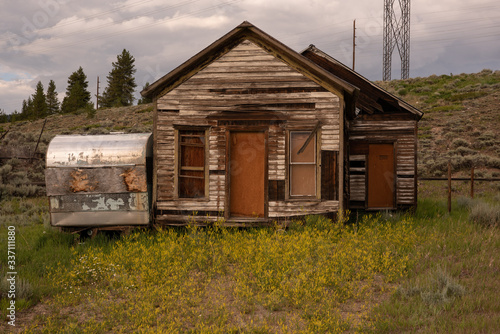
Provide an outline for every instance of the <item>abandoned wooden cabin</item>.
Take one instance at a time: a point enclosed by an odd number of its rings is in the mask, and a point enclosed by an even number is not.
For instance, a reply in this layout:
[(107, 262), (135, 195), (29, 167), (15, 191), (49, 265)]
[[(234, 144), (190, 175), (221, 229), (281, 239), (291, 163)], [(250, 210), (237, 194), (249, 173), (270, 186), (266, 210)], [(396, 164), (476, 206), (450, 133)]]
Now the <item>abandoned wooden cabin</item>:
[[(224, 220), (226, 224), (260, 224), (275, 220), (310, 214), (330, 214), (347, 207), (394, 209), (398, 207), (416, 205), (416, 124), (422, 113), (390, 95), (355, 73), (343, 70), (337, 73), (334, 60), (314, 48), (301, 55), (247, 22), (243, 23), (144, 90), (141, 95), (155, 99), (154, 128), (153, 206), (155, 222), (162, 224), (184, 224), (191, 220), (199, 222)], [(378, 202), (380, 192), (390, 193), (391, 201)], [(372, 160), (382, 161), (383, 166), (372, 164)]]

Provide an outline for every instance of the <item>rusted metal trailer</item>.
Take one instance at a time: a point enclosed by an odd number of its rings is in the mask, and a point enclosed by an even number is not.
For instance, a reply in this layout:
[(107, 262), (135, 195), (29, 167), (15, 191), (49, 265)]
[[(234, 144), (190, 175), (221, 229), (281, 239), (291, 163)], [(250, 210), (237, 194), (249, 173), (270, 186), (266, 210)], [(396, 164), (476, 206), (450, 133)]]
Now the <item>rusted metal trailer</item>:
[(51, 224), (66, 231), (77, 232), (87, 231), (91, 232), (97, 229), (118, 230), (131, 227), (148, 225), (150, 220), (150, 200), (152, 188), (151, 174), (153, 150), (151, 133), (142, 133), (138, 134), (118, 134), (86, 136), (82, 135), (58, 135), (49, 144), (46, 157), (46, 189), (50, 204)]

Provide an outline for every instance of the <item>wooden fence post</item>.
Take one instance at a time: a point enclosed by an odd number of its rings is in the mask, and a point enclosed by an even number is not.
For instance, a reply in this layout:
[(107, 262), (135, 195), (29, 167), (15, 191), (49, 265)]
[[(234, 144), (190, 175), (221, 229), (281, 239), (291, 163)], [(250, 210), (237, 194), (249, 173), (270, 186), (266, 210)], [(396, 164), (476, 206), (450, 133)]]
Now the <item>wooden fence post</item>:
[(470, 195), (473, 200), (474, 196), (474, 166), (472, 166), (471, 169), (471, 182)]
[(450, 214), (451, 210), (451, 161), (449, 161), (448, 164), (448, 211)]

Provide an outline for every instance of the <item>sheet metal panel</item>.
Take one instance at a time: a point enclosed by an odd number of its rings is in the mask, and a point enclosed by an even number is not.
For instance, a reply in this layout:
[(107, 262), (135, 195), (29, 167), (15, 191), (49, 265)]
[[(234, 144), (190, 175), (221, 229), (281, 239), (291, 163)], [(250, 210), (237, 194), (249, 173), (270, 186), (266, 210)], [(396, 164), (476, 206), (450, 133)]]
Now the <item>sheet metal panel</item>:
[(53, 226), (60, 227), (93, 227), (116, 226), (130, 226), (149, 225), (149, 213), (146, 211), (99, 211), (97, 212), (51, 212), (51, 221)]
[(122, 193), (120, 194), (89, 194), (73, 195), (51, 196), (50, 199), (50, 212), (86, 212), (109, 211), (148, 211), (149, 208), (148, 193)]
[(138, 134), (85, 135), (59, 135), (53, 138), (48, 147), (47, 154), (47, 167), (92, 167), (134, 165), (145, 165), (147, 156), (152, 156), (152, 138), (151, 133), (140, 133)]

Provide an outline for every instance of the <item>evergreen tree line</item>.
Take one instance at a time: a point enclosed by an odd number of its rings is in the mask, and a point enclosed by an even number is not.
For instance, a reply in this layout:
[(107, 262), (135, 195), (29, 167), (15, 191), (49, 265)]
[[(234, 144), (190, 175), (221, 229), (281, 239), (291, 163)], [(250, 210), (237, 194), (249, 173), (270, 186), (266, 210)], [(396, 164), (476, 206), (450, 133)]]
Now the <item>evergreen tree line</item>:
[[(88, 90), (88, 84), (87, 77), (80, 65), (78, 70), (72, 73), (69, 77), (67, 83), (66, 93), (61, 104), (59, 101), (54, 80), (50, 80), (46, 93), (41, 81), (38, 82), (34, 93), (27, 100), (23, 100), (21, 112), (16, 112), (9, 117), (0, 117), (0, 121), (33, 120), (56, 114), (77, 113), (82, 111), (91, 112), (95, 111), (93, 103), (91, 101), (91, 94)], [(136, 71), (134, 63), (135, 59), (125, 48), (121, 54), (117, 56), (117, 61), (112, 63), (112, 68), (107, 77), (107, 86), (98, 100), (99, 108), (105, 108), (125, 106), (129, 106), (133, 104), (136, 85), (134, 75)], [(140, 99), (139, 104), (152, 102), (148, 100)]]

